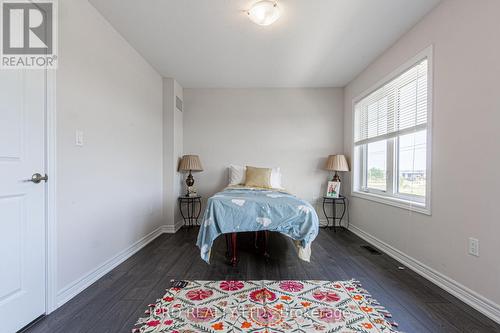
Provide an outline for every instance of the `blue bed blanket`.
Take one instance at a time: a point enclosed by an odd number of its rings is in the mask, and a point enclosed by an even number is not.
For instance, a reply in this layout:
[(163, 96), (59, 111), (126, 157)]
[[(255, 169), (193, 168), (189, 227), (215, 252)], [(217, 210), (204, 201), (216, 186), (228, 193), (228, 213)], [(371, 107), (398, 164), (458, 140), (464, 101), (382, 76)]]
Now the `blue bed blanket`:
[(312, 242), (318, 234), (319, 222), (315, 209), (307, 202), (287, 193), (276, 190), (267, 190), (247, 188), (228, 188), (216, 194), (208, 199), (207, 205), (200, 228), (197, 241), (197, 245), (200, 249), (202, 259), (209, 263), (211, 248), (214, 241), (219, 235), (228, 233), (258, 231), (266, 230), (279, 232), (292, 238), (297, 248), (299, 258), (306, 261), (310, 260)]

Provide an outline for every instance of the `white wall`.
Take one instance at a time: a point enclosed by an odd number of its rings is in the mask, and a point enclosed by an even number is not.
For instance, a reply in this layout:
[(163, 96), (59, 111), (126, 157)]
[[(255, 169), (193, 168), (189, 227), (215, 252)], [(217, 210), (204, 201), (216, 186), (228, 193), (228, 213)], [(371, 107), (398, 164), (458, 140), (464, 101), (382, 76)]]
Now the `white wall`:
[(163, 182), (164, 204), (164, 220), (168, 231), (175, 232), (180, 225), (181, 218), (177, 199), (183, 190), (182, 185), (182, 175), (178, 171), (178, 163), (183, 154), (183, 113), (176, 108), (176, 96), (183, 99), (183, 89), (175, 79), (169, 78), (163, 78), (163, 172), (164, 178)]
[(208, 197), (227, 186), (227, 166), (232, 163), (236, 164), (269, 167), (281, 166), (283, 177), (283, 182), (286, 189), (304, 199), (311, 201), (323, 195), (328, 175), (322, 168), (328, 155), (343, 151), (343, 90), (334, 88), (322, 88), (320, 89), (185, 89), (184, 134), (184, 153), (189, 154), (199, 154), (205, 171), (194, 174), (196, 187), (203, 196)]
[[(500, 243), (498, 239), (500, 232), (498, 196), (500, 159), (500, 97), (499, 88), (500, 66), (500, 44), (497, 39), (500, 29), (500, 0), (471, 1), (467, 0), (452, 0), (444, 2), (426, 17), (345, 88), (345, 151), (351, 150), (352, 141), (352, 99), (429, 45), (434, 44), (434, 90), (432, 164), (432, 217), (357, 198), (351, 199), (351, 224), (448, 277), (483, 296), (482, 300), (500, 315)], [(467, 237), (474, 237), (480, 239), (480, 258), (467, 255)]]
[(183, 87), (176, 81), (174, 81), (174, 119), (173, 123), (174, 129), (174, 157), (174, 188), (173, 188), (175, 196), (174, 198), (176, 205), (175, 203), (174, 223), (178, 224), (175, 228), (179, 228), (179, 223), (182, 219), (179, 209), (179, 204), (177, 200), (178, 196), (182, 194), (185, 190), (183, 187), (183, 179), (182, 174), (178, 172), (179, 162), (183, 155), (184, 146), (183, 145), (183, 112), (177, 108), (176, 103), (176, 96), (183, 100)]
[[(57, 286), (60, 297), (77, 284), (80, 279), (129, 246), (161, 225), (162, 187), (162, 79), (98, 13), (87, 1), (77, 0), (59, 1), (59, 67), (57, 71), (57, 265)], [(82, 148), (75, 146), (75, 133), (77, 129), (83, 130), (85, 144)]]

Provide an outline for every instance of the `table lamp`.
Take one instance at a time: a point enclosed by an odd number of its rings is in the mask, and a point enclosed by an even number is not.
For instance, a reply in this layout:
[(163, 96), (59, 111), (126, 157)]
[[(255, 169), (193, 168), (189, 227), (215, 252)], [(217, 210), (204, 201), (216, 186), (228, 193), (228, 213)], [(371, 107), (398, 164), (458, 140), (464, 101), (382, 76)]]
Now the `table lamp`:
[[(179, 171), (189, 172), (188, 176), (186, 179), (186, 184), (188, 188), (188, 189), (194, 185), (194, 179), (192, 175), (192, 171), (203, 171), (203, 168), (200, 160), (198, 155), (184, 155), (181, 160), (179, 166)], [(187, 193), (189, 194), (189, 189)]]
[(340, 182), (341, 181), (339, 175), (338, 176), (338, 171), (349, 171), (349, 167), (346, 159), (344, 155), (340, 154), (341, 155), (331, 155), (329, 156), (325, 165), (325, 170), (331, 171), (335, 171), (335, 174), (332, 181), (336, 181)]

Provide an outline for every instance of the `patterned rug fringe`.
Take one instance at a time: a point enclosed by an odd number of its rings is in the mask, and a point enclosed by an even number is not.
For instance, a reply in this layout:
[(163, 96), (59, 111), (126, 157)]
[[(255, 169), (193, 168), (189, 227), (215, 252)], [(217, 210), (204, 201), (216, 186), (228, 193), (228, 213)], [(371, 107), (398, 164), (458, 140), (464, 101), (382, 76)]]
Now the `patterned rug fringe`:
[[(376, 300), (375, 300), (367, 290), (362, 288), (362, 285), (360, 281), (356, 280), (351, 280), (351, 282), (359, 288), (358, 291), (360, 291), (365, 297), (368, 303), (380, 313), (384, 315), (385, 318), (392, 318), (392, 314), (383, 306)], [(398, 323), (394, 321), (390, 322), (388, 323), (390, 323), (392, 327), (399, 327)], [(397, 331), (392, 331), (395, 332)]]

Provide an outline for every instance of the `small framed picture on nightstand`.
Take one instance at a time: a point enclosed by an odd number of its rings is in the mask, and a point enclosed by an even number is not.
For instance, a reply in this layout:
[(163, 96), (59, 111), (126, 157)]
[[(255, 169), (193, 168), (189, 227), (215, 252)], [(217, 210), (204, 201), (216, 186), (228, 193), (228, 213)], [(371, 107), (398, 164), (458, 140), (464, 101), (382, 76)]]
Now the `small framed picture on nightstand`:
[(187, 188), (188, 192), (188, 197), (196, 197), (198, 196), (196, 187), (192, 186), (190, 186)]
[(326, 197), (335, 198), (339, 198), (340, 190), (341, 183), (337, 181), (329, 181), (327, 186), (327, 190)]

